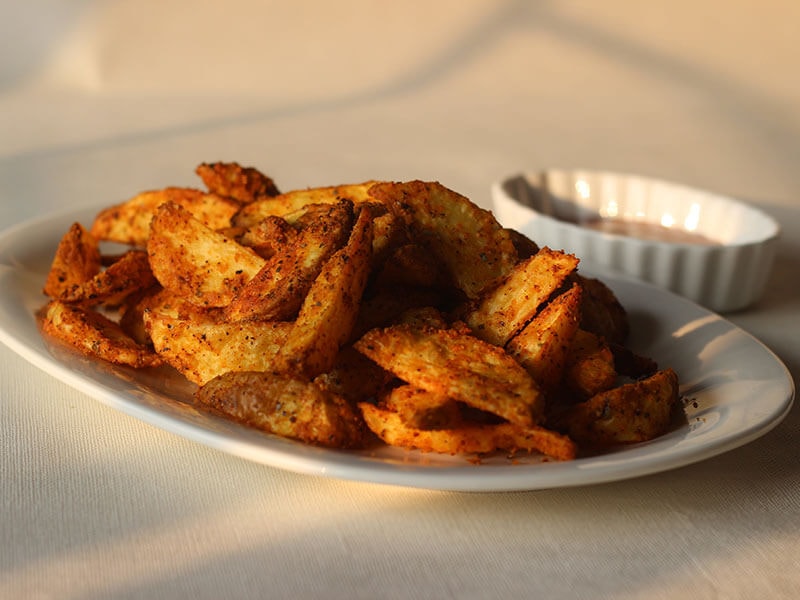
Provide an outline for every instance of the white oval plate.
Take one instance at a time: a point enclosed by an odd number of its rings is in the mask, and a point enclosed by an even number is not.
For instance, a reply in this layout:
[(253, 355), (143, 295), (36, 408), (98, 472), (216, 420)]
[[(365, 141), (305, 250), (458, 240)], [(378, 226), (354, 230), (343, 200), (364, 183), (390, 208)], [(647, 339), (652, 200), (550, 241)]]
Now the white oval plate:
[(235, 456), (295, 472), (352, 480), (442, 490), (479, 491), (529, 490), (600, 483), (657, 473), (706, 459), (752, 441), (770, 430), (788, 414), (794, 399), (794, 384), (786, 368), (770, 350), (727, 320), (680, 297), (647, 284), (609, 274), (597, 274), (612, 287), (629, 312), (633, 331), (630, 347), (678, 371), (687, 420), (657, 440), (570, 462), (546, 462), (537, 456), (491, 457), (476, 464), (461, 456), (443, 456), (385, 447), (368, 451), (338, 451), (314, 447), (245, 428), (197, 410), (190, 405), (192, 386), (168, 368), (144, 372), (111, 366), (46, 343), (40, 335), (35, 315), (45, 302), (41, 289), (58, 241), (74, 220), (89, 225), (98, 208), (51, 216), (19, 225), (0, 234), (0, 340), (34, 365), (67, 384), (120, 411), (155, 426)]

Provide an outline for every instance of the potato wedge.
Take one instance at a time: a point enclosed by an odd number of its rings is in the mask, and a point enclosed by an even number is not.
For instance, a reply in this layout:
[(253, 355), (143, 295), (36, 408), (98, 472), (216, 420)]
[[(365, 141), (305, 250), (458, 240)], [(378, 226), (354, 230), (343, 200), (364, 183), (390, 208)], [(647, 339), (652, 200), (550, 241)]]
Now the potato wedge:
[(574, 286), (554, 299), (518, 334), (509, 341), (506, 348), (510, 355), (522, 364), (544, 391), (554, 390), (562, 381), (572, 341), (579, 326), (581, 302), (581, 289), (579, 285)]
[(340, 448), (360, 447), (364, 441), (364, 431), (361, 419), (346, 400), (312, 382), (265, 372), (232, 372), (220, 376), (210, 381), (197, 390), (195, 397), (198, 401), (247, 425), (270, 433), (316, 445)]
[(273, 180), (253, 167), (244, 167), (234, 162), (216, 162), (212, 163), (202, 163), (196, 168), (196, 172), (211, 193), (226, 197), (231, 198), (242, 204), (248, 204), (260, 198), (276, 196), (280, 193)]
[(492, 413), (523, 427), (530, 427), (541, 419), (544, 408), (544, 398), (533, 380), (523, 367), (501, 349), (459, 331), (401, 325), (396, 325), (383, 329), (372, 329), (355, 343), (355, 348), (404, 381), (416, 387), (461, 401), (480, 410)]
[(294, 241), (270, 259), (260, 271), (240, 289), (225, 310), (228, 318), (235, 321), (246, 319), (277, 320), (288, 320), (295, 317), (314, 281), (329, 258), (347, 241), (354, 219), (352, 202), (345, 200), (330, 205), (305, 227), (301, 230)]
[(577, 448), (574, 442), (567, 436), (545, 428), (536, 426), (523, 428), (510, 423), (504, 423), (493, 425), (466, 425), (450, 429), (419, 429), (406, 425), (398, 413), (383, 409), (369, 403), (362, 402), (358, 404), (368, 428), (387, 444), (410, 449), (417, 449), (423, 452), (434, 452), (446, 454), (484, 454), (502, 450), (513, 454), (520, 451), (537, 452), (558, 460), (571, 460), (576, 457)]
[(579, 328), (575, 333), (568, 354), (564, 380), (566, 389), (580, 398), (585, 399), (612, 388), (616, 385), (618, 377), (613, 353), (604, 338)]
[(150, 268), (147, 254), (140, 250), (132, 250), (125, 253), (107, 268), (79, 286), (74, 286), (67, 292), (61, 295), (59, 299), (68, 303), (79, 303), (89, 306), (102, 304), (111, 307), (119, 306), (128, 296), (149, 288), (155, 284), (156, 280)]
[(115, 364), (140, 368), (157, 366), (163, 363), (163, 359), (147, 347), (139, 344), (124, 332), (118, 324), (101, 314), (92, 310), (54, 300), (48, 303), (44, 311), (42, 322), (42, 329), (44, 333), (73, 347), (86, 356), (100, 359)]
[(72, 224), (60, 241), (56, 251), (42, 292), (52, 298), (67, 297), (100, 272), (101, 268), (101, 256), (97, 239), (78, 222)]
[(198, 305), (209, 307), (220, 307), (229, 304), (242, 287), (264, 267), (267, 262), (252, 250), (240, 245), (224, 235), (209, 228), (175, 203), (168, 202), (159, 207), (153, 220), (147, 249), (153, 274), (164, 288), (170, 289)]
[(349, 200), (356, 204), (371, 201), (368, 191), (374, 182), (368, 181), (363, 183), (295, 190), (283, 193), (273, 197), (263, 198), (241, 208), (232, 219), (232, 224), (237, 226), (250, 227), (256, 225), (264, 218), (268, 216), (279, 216), (283, 217), (309, 206), (317, 204), (332, 204), (344, 199)]
[(285, 373), (301, 373), (310, 378), (327, 371), (334, 365), (339, 349), (351, 338), (356, 321), (362, 295), (368, 279), (372, 247), (372, 225), (369, 210), (360, 210), (347, 244), (331, 256), (312, 285), (305, 299), (289, 336), (276, 358), (275, 370)]
[(408, 385), (402, 385), (393, 389), (381, 399), (381, 403), (386, 409), (398, 414), (404, 424), (410, 428), (423, 430), (438, 429), (450, 429), (461, 426), (461, 413), (457, 402), (444, 395)]
[(474, 308), (468, 312), (464, 320), (479, 338), (496, 345), (503, 346), (533, 318), (539, 309), (577, 267), (579, 260), (573, 255), (544, 247), (530, 258), (517, 264), (503, 279), (499, 284), (480, 298)]
[(146, 309), (143, 316), (144, 324), (157, 353), (169, 364), (192, 382), (201, 385), (221, 374), (232, 371), (262, 371), (271, 370), (275, 356), (288, 337), (292, 324), (288, 322), (269, 322), (253, 321), (233, 323), (220, 319), (218, 312), (196, 310), (189, 315), (177, 316), (154, 309)]
[(479, 207), (464, 197), (436, 182), (413, 181), (404, 183), (379, 183), (370, 188), (369, 194), (387, 205), (392, 212), (403, 219), (417, 242), (428, 248), (449, 273), (455, 285), (471, 298), (475, 298), (497, 278), (506, 275), (517, 261), (517, 253), (509, 233), (498, 224), (492, 213)]
[(151, 222), (162, 204), (170, 202), (179, 206), (187, 211), (195, 218), (211, 229), (217, 230), (229, 227), (233, 216), (240, 209), (240, 204), (232, 199), (190, 188), (170, 187), (163, 189), (143, 192), (122, 203), (103, 210), (96, 216), (89, 230), (97, 239), (144, 247), (149, 236)]
[(670, 425), (675, 407), (679, 402), (679, 391), (677, 374), (671, 369), (664, 369), (646, 379), (626, 384), (601, 393), (571, 408), (562, 418), (568, 433), (572, 438), (580, 442), (600, 446), (641, 442), (650, 440), (665, 433)]

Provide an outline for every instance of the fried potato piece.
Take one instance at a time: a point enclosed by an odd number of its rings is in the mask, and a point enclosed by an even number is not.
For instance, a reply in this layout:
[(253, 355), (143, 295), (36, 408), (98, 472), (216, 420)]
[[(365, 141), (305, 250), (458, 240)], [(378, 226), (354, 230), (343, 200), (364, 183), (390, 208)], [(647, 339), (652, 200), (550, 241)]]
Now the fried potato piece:
[(518, 334), (510, 340), (506, 348), (510, 355), (526, 368), (543, 390), (553, 390), (561, 383), (574, 337), (579, 327), (581, 300), (581, 289), (579, 285), (574, 286), (555, 298)]
[(140, 250), (132, 250), (125, 253), (107, 268), (79, 286), (73, 286), (68, 292), (61, 295), (59, 299), (67, 303), (79, 303), (90, 306), (103, 304), (112, 307), (118, 306), (129, 296), (151, 287), (155, 284), (156, 280), (150, 268), (147, 254)]
[(426, 247), (442, 264), (452, 279), (454, 284), (470, 298), (475, 298), (494, 280), (507, 274), (517, 261), (516, 249), (508, 231), (500, 226), (490, 211), (484, 210), (464, 197), (436, 182), (413, 181), (404, 183), (379, 183), (370, 188), (369, 194), (385, 203), (393, 213), (403, 219), (414, 239)]
[(503, 346), (533, 318), (539, 309), (577, 267), (579, 261), (574, 255), (552, 250), (545, 247), (528, 259), (517, 264), (498, 285), (489, 291), (477, 301), (477, 305), (467, 314), (464, 320), (479, 338), (496, 345)]
[(410, 449), (417, 449), (423, 452), (435, 452), (445, 454), (485, 454), (499, 450), (503, 450), (513, 454), (520, 451), (537, 452), (558, 460), (571, 460), (576, 457), (577, 449), (575, 444), (568, 436), (537, 426), (525, 428), (509, 423), (493, 424), (471, 424), (449, 429), (419, 429), (406, 425), (398, 413), (383, 409), (369, 403), (363, 402), (358, 404), (368, 428), (387, 444)]
[(195, 310), (182, 316), (174, 316), (169, 309), (163, 312), (157, 309), (146, 309), (143, 315), (144, 325), (157, 353), (169, 364), (192, 382), (201, 385), (221, 374), (232, 371), (259, 371), (270, 370), (280, 347), (285, 343), (292, 326), (290, 322), (273, 322), (253, 321), (233, 323), (220, 319), (218, 311)]
[(677, 374), (671, 369), (666, 369), (658, 372), (646, 379), (626, 384), (601, 393), (571, 408), (563, 417), (563, 422), (567, 424), (567, 431), (572, 438), (580, 442), (601, 446), (641, 442), (652, 439), (665, 433), (671, 424), (674, 407), (679, 403), (679, 391)]
[(264, 218), (261, 222), (254, 226), (246, 229), (242, 228), (240, 235), (234, 237), (239, 243), (252, 249), (263, 258), (268, 259), (294, 244), (300, 233), (284, 219), (276, 216), (270, 216)]
[(414, 386), (463, 402), (480, 410), (492, 413), (523, 427), (530, 427), (541, 419), (544, 408), (544, 398), (533, 380), (523, 367), (501, 349), (462, 332), (450, 329), (422, 328), (406, 325), (396, 325), (387, 328), (371, 330), (354, 344), (355, 348), (404, 381)]
[(610, 288), (601, 280), (584, 276), (577, 273), (572, 276), (584, 291), (582, 301), (581, 328), (604, 338), (610, 343), (623, 345), (629, 335), (630, 327), (626, 311)]
[(382, 398), (382, 404), (386, 409), (398, 414), (405, 425), (411, 428), (424, 430), (453, 428), (461, 425), (461, 412), (457, 402), (444, 395), (415, 387), (410, 385), (402, 385), (393, 389)]
[(349, 448), (360, 447), (364, 441), (364, 432), (361, 419), (346, 400), (314, 383), (291, 377), (262, 372), (232, 372), (220, 376), (210, 381), (197, 390), (195, 397), (198, 401), (217, 410), (248, 426), (278, 435), (317, 445), (338, 448)]
[(244, 167), (234, 162), (215, 162), (213, 163), (202, 163), (196, 168), (196, 172), (211, 193), (231, 198), (243, 204), (247, 204), (264, 197), (277, 196), (280, 192), (272, 179), (253, 167)]
[(189, 212), (192, 216), (211, 229), (218, 230), (231, 226), (231, 217), (240, 209), (240, 204), (232, 199), (190, 188), (170, 187), (164, 189), (143, 192), (122, 203), (103, 210), (96, 216), (89, 230), (97, 239), (144, 247), (149, 236), (151, 222), (162, 204), (169, 202), (177, 205)]
[(78, 222), (72, 224), (60, 241), (56, 251), (42, 292), (52, 298), (58, 298), (67, 297), (100, 272), (101, 268), (101, 256), (97, 239)]
[(343, 199), (349, 200), (356, 204), (367, 202), (373, 199), (367, 192), (375, 182), (369, 181), (363, 183), (305, 189), (289, 191), (273, 197), (263, 198), (242, 207), (232, 219), (232, 224), (237, 226), (250, 227), (256, 225), (264, 218), (268, 216), (279, 216), (283, 217), (299, 211), (311, 205), (320, 204), (331, 204)]
[(82, 354), (120, 365), (126, 365), (136, 368), (152, 367), (163, 363), (162, 358), (145, 346), (139, 344), (125, 333), (119, 325), (98, 312), (79, 306), (71, 305), (55, 300), (48, 303), (45, 309), (42, 322), (42, 329), (44, 333), (79, 350)]
[(610, 389), (615, 386), (618, 378), (613, 352), (607, 343), (603, 338), (579, 328), (575, 333), (568, 355), (564, 381), (566, 388), (579, 397), (587, 398)]
[(393, 378), (391, 374), (357, 351), (351, 346), (344, 346), (337, 355), (336, 361), (331, 369), (314, 378), (315, 383), (330, 391), (347, 399), (353, 403), (369, 398), (373, 398), (383, 391)]
[(164, 288), (170, 289), (199, 305), (209, 307), (220, 307), (229, 304), (241, 288), (263, 268), (267, 262), (252, 250), (240, 245), (224, 235), (209, 228), (175, 203), (168, 202), (159, 207), (153, 220), (147, 250), (153, 274)]
[(326, 207), (325, 211), (317, 214), (315, 219), (300, 231), (293, 243), (271, 258), (256, 275), (240, 289), (226, 309), (226, 316), (232, 320), (254, 319), (269, 320), (288, 320), (295, 317), (314, 281), (328, 259), (347, 241), (354, 219), (352, 202), (344, 200)]
[(351, 338), (358, 314), (359, 306), (369, 273), (372, 245), (372, 225), (369, 210), (360, 210), (347, 244), (331, 256), (310, 288), (287, 340), (276, 357), (275, 369), (279, 372), (290, 373), (301, 373), (310, 378), (329, 370), (335, 362), (339, 349)]
[(378, 280), (376, 286), (399, 285), (404, 285), (426, 287), (440, 287), (440, 283), (447, 280), (443, 275), (439, 266), (427, 250), (417, 244), (409, 243), (396, 248), (385, 261), (377, 276)]

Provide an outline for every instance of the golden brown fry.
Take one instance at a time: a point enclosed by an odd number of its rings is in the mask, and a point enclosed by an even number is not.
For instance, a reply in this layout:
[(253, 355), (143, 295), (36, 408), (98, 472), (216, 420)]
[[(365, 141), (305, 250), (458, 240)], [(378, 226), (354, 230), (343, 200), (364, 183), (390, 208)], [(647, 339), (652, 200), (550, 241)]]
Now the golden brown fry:
[(346, 400), (314, 383), (291, 377), (262, 372), (231, 372), (213, 379), (200, 388), (195, 395), (197, 400), (249, 426), (278, 435), (318, 445), (339, 448), (350, 448), (362, 446), (364, 439), (362, 421)]
[(572, 407), (562, 418), (569, 435), (580, 442), (600, 446), (641, 442), (652, 439), (665, 433), (672, 421), (673, 410), (679, 401), (678, 377), (672, 369), (666, 369), (658, 372), (646, 379), (626, 384), (599, 394), (586, 401)]
[(60, 241), (55, 254), (42, 292), (52, 298), (61, 298), (67, 296), (101, 271), (101, 257), (97, 239), (79, 223), (73, 223)]
[(118, 306), (129, 296), (151, 287), (157, 282), (150, 268), (147, 254), (140, 250), (129, 250), (107, 268), (79, 286), (73, 286), (68, 292), (63, 294), (59, 299), (68, 303), (81, 303), (89, 306), (102, 304), (112, 307)]
[(571, 289), (561, 294), (554, 299), (518, 334), (509, 341), (506, 351), (528, 370), (538, 384), (545, 390), (553, 390), (561, 383), (573, 339), (579, 326), (581, 287), (575, 284)]
[(42, 332), (75, 348), (85, 355), (117, 364), (140, 368), (156, 366), (162, 363), (163, 359), (146, 347), (137, 343), (122, 330), (120, 326), (103, 315), (90, 309), (64, 303), (56, 300), (49, 303), (45, 309), (42, 324)]
[(629, 334), (629, 324), (626, 311), (610, 288), (599, 279), (586, 277), (577, 273), (572, 277), (583, 288), (581, 323), (582, 329), (597, 334), (613, 344), (624, 344)]
[(436, 182), (413, 181), (405, 183), (379, 183), (370, 188), (369, 193), (386, 204), (392, 212), (404, 220), (415, 240), (426, 247), (441, 263), (452, 279), (454, 284), (470, 298), (475, 298), (496, 279), (505, 275), (517, 261), (516, 249), (507, 230), (502, 228), (491, 213), (477, 206), (464, 197)]
[(544, 398), (528, 373), (500, 348), (458, 331), (400, 325), (371, 330), (355, 343), (355, 348), (411, 385), (463, 402), (480, 410), (492, 413), (523, 427), (530, 427), (541, 419), (544, 408)]
[(315, 219), (302, 229), (293, 242), (277, 255), (273, 256), (257, 274), (240, 289), (226, 309), (226, 316), (233, 320), (253, 319), (270, 320), (288, 320), (296, 316), (314, 281), (329, 258), (346, 242), (353, 224), (353, 206), (350, 201), (345, 200), (326, 206), (324, 211), (317, 214)]
[(618, 378), (613, 354), (609, 346), (603, 338), (579, 328), (574, 335), (567, 359), (564, 382), (565, 388), (583, 398), (587, 398), (614, 387)]
[(238, 237), (238, 242), (245, 246), (252, 248), (257, 254), (266, 259), (281, 253), (284, 249), (294, 244), (299, 232), (283, 218), (275, 216), (263, 218), (259, 224), (247, 229), (241, 228), (242, 232)]
[(276, 358), (276, 371), (287, 373), (300, 373), (312, 378), (330, 369), (336, 361), (336, 356), (341, 346), (351, 338), (356, 321), (361, 299), (369, 273), (372, 245), (372, 228), (369, 210), (360, 210), (347, 244), (331, 256), (310, 288), (287, 340)]
[(356, 204), (367, 202), (371, 200), (368, 191), (374, 182), (370, 181), (363, 183), (295, 190), (272, 197), (260, 199), (241, 208), (233, 218), (232, 223), (237, 226), (250, 227), (256, 225), (264, 218), (268, 216), (279, 216), (283, 217), (312, 205), (319, 204), (331, 204), (343, 199), (349, 200)]
[(435, 429), (451, 429), (461, 426), (461, 413), (457, 402), (443, 395), (409, 385), (400, 385), (382, 397), (381, 402), (384, 408), (398, 414), (404, 424), (410, 428), (426, 430)]
[(212, 230), (196, 219), (187, 211), (172, 203), (165, 203), (158, 208), (147, 244), (147, 249), (153, 274), (164, 288), (170, 289), (198, 305), (209, 307), (220, 307), (229, 304), (241, 288), (262, 269), (266, 261), (249, 248), (242, 246), (220, 233)]
[(217, 230), (229, 227), (233, 216), (241, 205), (232, 199), (190, 188), (169, 187), (164, 189), (143, 192), (122, 203), (103, 210), (95, 218), (90, 230), (97, 239), (144, 247), (149, 236), (151, 222), (161, 204), (170, 202), (179, 206), (188, 212), (195, 218), (211, 229)]
[(174, 316), (169, 310), (162, 312), (157, 308), (144, 311), (143, 319), (146, 329), (157, 353), (169, 364), (192, 382), (200, 385), (221, 374), (232, 371), (270, 370), (277, 352), (287, 338), (292, 326), (290, 322), (269, 322), (255, 321), (232, 323), (219, 318), (218, 312), (213, 311), (195, 310), (182, 316)]
[(465, 321), (473, 330), (476, 336), (495, 345), (503, 346), (531, 320), (542, 305), (562, 284), (567, 277), (577, 268), (578, 260), (575, 256), (543, 247), (537, 254), (528, 259), (517, 264), (498, 285), (479, 299), (476, 306), (467, 314)]
[(573, 460), (577, 453), (577, 446), (567, 436), (538, 426), (524, 428), (508, 423), (488, 425), (478, 424), (469, 424), (450, 429), (419, 429), (406, 425), (399, 414), (368, 403), (358, 403), (366, 424), (379, 438), (389, 445), (429, 452), (448, 454), (485, 454), (500, 450), (515, 453), (520, 451), (537, 452), (558, 460)]
[(211, 193), (231, 198), (243, 204), (247, 204), (264, 197), (272, 197), (280, 193), (273, 180), (253, 167), (244, 167), (234, 162), (215, 162), (213, 163), (202, 163), (196, 168), (196, 172)]

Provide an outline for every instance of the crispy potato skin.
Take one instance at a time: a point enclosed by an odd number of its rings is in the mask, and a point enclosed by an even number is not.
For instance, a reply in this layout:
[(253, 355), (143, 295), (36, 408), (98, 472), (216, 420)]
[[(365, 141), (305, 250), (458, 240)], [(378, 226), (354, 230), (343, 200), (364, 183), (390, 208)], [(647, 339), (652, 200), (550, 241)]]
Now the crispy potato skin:
[(599, 447), (647, 441), (665, 433), (672, 421), (673, 412), (679, 401), (678, 376), (671, 368), (657, 372), (646, 379), (627, 384), (602, 392), (570, 409), (563, 418), (564, 422), (568, 423), (567, 432), (575, 440)]
[(535, 383), (523, 367), (499, 348), (460, 331), (402, 325), (396, 325), (388, 328), (371, 330), (355, 343), (355, 348), (404, 381), (415, 386), (465, 403), (478, 409), (493, 413), (521, 426), (530, 427), (541, 419), (544, 409), (544, 399)]
[(446, 270), (457, 287), (471, 298), (475, 298), (490, 284), (507, 273), (517, 261), (517, 251), (508, 231), (501, 227), (490, 212), (480, 208), (464, 197), (436, 182), (411, 181), (404, 183), (377, 183), (369, 189), (369, 194), (387, 205), (392, 213), (398, 216), (410, 230), (412, 235), (434, 255)]
[(218, 230), (230, 226), (232, 218), (240, 208), (240, 204), (232, 199), (190, 188), (169, 187), (163, 189), (143, 192), (122, 203), (103, 210), (94, 219), (90, 232), (99, 240), (111, 241), (141, 247), (145, 247), (150, 231), (150, 225), (160, 206), (168, 202), (179, 206), (188, 212), (195, 218), (211, 229)]
[(316, 278), (329, 258), (346, 242), (353, 225), (354, 216), (352, 202), (344, 200), (327, 207), (300, 231), (294, 240), (262, 267), (256, 275), (240, 289), (225, 309), (227, 316), (233, 320), (251, 319), (272, 320), (287, 320), (296, 316)]
[(202, 180), (211, 193), (231, 198), (243, 204), (248, 204), (261, 198), (277, 196), (280, 192), (272, 179), (255, 168), (242, 166), (237, 163), (223, 162), (215, 162), (213, 163), (201, 163), (196, 169), (196, 173)]
[(73, 223), (60, 241), (50, 268), (43, 290), (44, 294), (53, 298), (66, 298), (75, 293), (84, 284), (100, 272), (101, 266), (101, 257), (97, 239), (79, 223)]
[(364, 432), (362, 421), (349, 403), (341, 397), (312, 382), (266, 372), (231, 372), (213, 379), (200, 388), (194, 395), (197, 400), (249, 426), (285, 437), (296, 439), (312, 444), (337, 448), (351, 448), (363, 446)]
[(86, 356), (95, 357), (116, 364), (140, 368), (157, 366), (163, 363), (163, 358), (148, 348), (139, 344), (122, 330), (119, 324), (92, 310), (56, 301), (49, 302), (45, 309), (41, 325), (45, 334), (73, 347)]
[(352, 336), (362, 297), (368, 279), (372, 246), (372, 225), (369, 210), (360, 210), (347, 244), (330, 257), (309, 290), (287, 340), (278, 353), (275, 366), (276, 370), (286, 373), (302, 373), (311, 378), (327, 371), (335, 364), (338, 351)]
[(152, 222), (150, 237), (147, 242), (147, 251), (152, 272), (163, 287), (181, 294), (195, 304), (208, 307), (222, 307), (228, 305), (243, 286), (255, 276), (267, 262), (250, 249), (237, 244), (224, 235), (209, 228), (177, 204), (166, 203), (160, 205)]
[(575, 443), (566, 436), (553, 431), (536, 426), (525, 428), (509, 423), (503, 423), (494, 425), (474, 424), (463, 425), (452, 429), (420, 429), (407, 425), (399, 414), (368, 403), (360, 403), (359, 407), (369, 428), (381, 439), (389, 445), (430, 452), (449, 454), (485, 454), (500, 450), (515, 453), (520, 451), (537, 452), (559, 460), (571, 460), (576, 457), (577, 449)]

